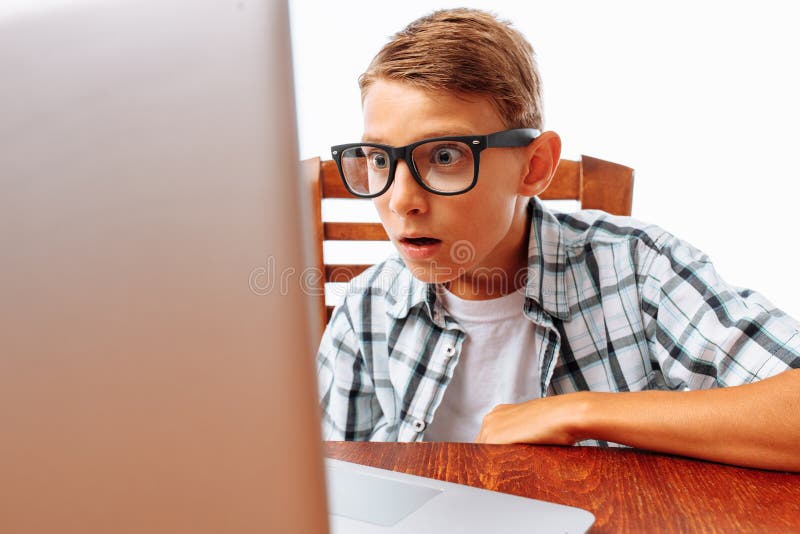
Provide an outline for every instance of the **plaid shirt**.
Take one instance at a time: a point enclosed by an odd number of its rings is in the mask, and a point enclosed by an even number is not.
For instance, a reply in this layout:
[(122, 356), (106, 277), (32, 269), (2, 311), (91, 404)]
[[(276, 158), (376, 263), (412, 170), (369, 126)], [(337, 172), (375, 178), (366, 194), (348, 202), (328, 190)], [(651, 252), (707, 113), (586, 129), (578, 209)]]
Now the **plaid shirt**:
[[(583, 391), (616, 391), (704, 389), (750, 383), (800, 366), (800, 339), (798, 323), (753, 291), (734, 288), (719, 278), (707, 256), (658, 227), (596, 211), (561, 214), (550, 213), (535, 197), (530, 203), (531, 225), (524, 313), (534, 329), (536, 341), (529, 356), (538, 360), (541, 396)], [(454, 373), (466, 333), (444, 310), (433, 285), (417, 281), (396, 255), (362, 273), (351, 282), (342, 304), (335, 310), (322, 339), (317, 359), (324, 439), (333, 440), (421, 441)]]

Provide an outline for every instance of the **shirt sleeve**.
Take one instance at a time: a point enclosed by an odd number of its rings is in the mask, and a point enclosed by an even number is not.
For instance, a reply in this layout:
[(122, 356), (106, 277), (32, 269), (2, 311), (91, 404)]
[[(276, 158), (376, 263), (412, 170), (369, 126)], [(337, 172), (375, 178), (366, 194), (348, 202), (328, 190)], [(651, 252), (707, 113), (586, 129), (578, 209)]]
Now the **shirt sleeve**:
[(325, 440), (363, 441), (369, 440), (380, 414), (373, 382), (364, 360), (347, 306), (343, 304), (335, 309), (323, 335), (317, 357), (317, 375), (322, 416), (322, 435)]
[(800, 339), (797, 322), (754, 291), (734, 287), (722, 280), (707, 256), (687, 243), (667, 234), (649, 255), (642, 286), (642, 313), (651, 354), (658, 363), (669, 388), (703, 389), (739, 385), (754, 382), (777, 374), (791, 368), (800, 368)]

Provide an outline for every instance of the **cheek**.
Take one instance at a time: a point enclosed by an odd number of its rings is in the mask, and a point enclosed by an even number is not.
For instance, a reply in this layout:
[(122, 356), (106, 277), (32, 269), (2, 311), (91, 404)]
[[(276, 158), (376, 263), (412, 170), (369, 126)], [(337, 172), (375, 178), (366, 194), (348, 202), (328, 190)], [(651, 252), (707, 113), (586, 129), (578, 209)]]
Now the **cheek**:
[(491, 229), (505, 226), (509, 220), (513, 217), (517, 200), (516, 195), (510, 194), (499, 187), (489, 183), (489, 186), (481, 189), (476, 188), (468, 203), (465, 203), (453, 211), (465, 222), (464, 230), (477, 232), (481, 234), (491, 232)]
[(481, 189), (483, 195), (487, 197), (495, 196), (504, 197), (516, 196), (523, 178), (525, 163), (522, 152), (509, 152), (501, 154), (490, 154), (481, 160), (481, 166), (479, 178), (476, 189)]
[(491, 251), (509, 232), (513, 223), (516, 211), (516, 198), (508, 195), (490, 194), (477, 197), (478, 201), (467, 206), (462, 206), (459, 211), (462, 215), (459, 232), (463, 238), (474, 244), (476, 251), (476, 256), (481, 256)]
[(389, 210), (388, 205), (388, 192), (378, 197), (372, 199), (373, 206), (374, 206), (381, 219), (383, 219), (385, 214), (388, 214)]
[(508, 226), (516, 213), (518, 201), (518, 184), (515, 178), (509, 175), (507, 170), (505, 175), (498, 171), (496, 175), (486, 173), (473, 191), (475, 195), (469, 207), (464, 207), (465, 213), (473, 214), (474, 219), (470, 226), (479, 231), (485, 232), (487, 228), (496, 228), (501, 231)]

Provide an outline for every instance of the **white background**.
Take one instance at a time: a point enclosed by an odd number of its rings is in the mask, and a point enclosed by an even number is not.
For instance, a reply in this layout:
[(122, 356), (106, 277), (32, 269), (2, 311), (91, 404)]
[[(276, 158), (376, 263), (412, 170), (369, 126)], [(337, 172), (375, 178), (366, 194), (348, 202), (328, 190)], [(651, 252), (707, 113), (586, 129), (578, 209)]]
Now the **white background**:
[(663, 227), (709, 254), (723, 277), (734, 284), (755, 289), (795, 317), (800, 318), (800, 284), (796, 280), (798, 214), (800, 122), (800, 33), (795, 2), (666, 2), (486, 1), (436, 2), (409, 0), (399, 2), (290, 0), (301, 157), (329, 156), (330, 145), (361, 139), (360, 99), (356, 79), (389, 36), (417, 17), (437, 8), (465, 6), (490, 10), (514, 23), (535, 48), (544, 83), (546, 128), (560, 133), (564, 144), (563, 157), (574, 159), (585, 154), (623, 163), (635, 169), (633, 216)]

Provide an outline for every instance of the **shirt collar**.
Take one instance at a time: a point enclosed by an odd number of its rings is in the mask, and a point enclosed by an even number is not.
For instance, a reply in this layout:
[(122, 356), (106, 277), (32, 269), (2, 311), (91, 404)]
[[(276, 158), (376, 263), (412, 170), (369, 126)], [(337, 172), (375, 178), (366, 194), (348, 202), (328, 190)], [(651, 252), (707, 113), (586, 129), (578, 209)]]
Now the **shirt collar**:
[[(387, 292), (392, 298), (387, 310), (390, 315), (397, 319), (404, 319), (413, 308), (424, 305), (425, 311), (432, 321), (438, 325), (443, 326), (435, 317), (442, 313), (435, 313), (437, 306), (441, 309), (441, 304), (437, 302), (434, 285), (422, 282), (415, 278), (408, 269), (403, 268), (393, 280)], [(398, 255), (392, 259), (402, 265), (403, 261)]]
[(538, 198), (534, 197), (529, 204), (529, 211), (531, 215), (531, 225), (528, 252), (528, 278), (526, 286), (526, 297), (536, 302), (550, 315), (563, 320), (568, 320), (571, 314), (567, 289), (566, 276), (568, 267), (565, 242), (560, 223), (552, 213), (548, 211)]
[[(571, 316), (566, 283), (567, 260), (561, 225), (554, 215), (546, 209), (539, 199), (534, 196), (528, 206), (531, 227), (528, 249), (528, 277), (525, 292), (527, 298), (533, 300), (547, 313), (562, 320), (567, 320)], [(415, 278), (408, 269), (403, 269), (388, 291), (394, 298), (394, 303), (388, 307), (389, 314), (398, 319), (406, 317), (414, 307), (423, 305), (424, 311), (433, 323), (444, 328), (448, 322), (447, 314), (436, 294), (435, 285), (422, 282)], [(397, 261), (402, 261), (398, 256)]]

